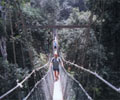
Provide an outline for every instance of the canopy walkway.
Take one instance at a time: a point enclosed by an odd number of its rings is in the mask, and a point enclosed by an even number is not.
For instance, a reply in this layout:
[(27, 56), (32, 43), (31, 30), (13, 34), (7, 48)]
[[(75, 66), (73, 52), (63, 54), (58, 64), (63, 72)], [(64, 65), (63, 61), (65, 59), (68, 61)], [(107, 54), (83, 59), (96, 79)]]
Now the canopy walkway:
[[(29, 75), (25, 77), (25, 79), (18, 83), (17, 84), (17, 85), (7, 92), (1, 96), (0, 95), (0, 100), (16, 100), (12, 98), (15, 96), (10, 96), (14, 91), (18, 92), (18, 88), (22, 88), (26, 86), (25, 82), (28, 82), (28, 78), (29, 79), (33, 76), (34, 76), (35, 84), (32, 89), (29, 90), (28, 94), (27, 94), (22, 97), (18, 99), (18, 96), (17, 98), (18, 100), (22, 99), (20, 100), (93, 100), (92, 98), (87, 92), (81, 84), (72, 76), (68, 73), (64, 67), (65, 66), (59, 66), (60, 72), (59, 76), (59, 80), (55, 81), (54, 80), (53, 68), (51, 67), (49, 67), (50, 61), (51, 63), (51, 57), (48, 62), (48, 63), (41, 67), (34, 69), (33, 70)], [(104, 79), (99, 75), (95, 72), (92, 72), (92, 71), (76, 64), (69, 62), (71, 61), (66, 61), (62, 55), (61, 57), (63, 62), (67, 64), (67, 63), (81, 69), (82, 70), (87, 72), (93, 75), (102, 81), (106, 84), (111, 88), (117, 92), (120, 93), (120, 88), (118, 88), (113, 85)], [(45, 75), (40, 73), (40, 71), (44, 73), (45, 73), (46, 70), (48, 72)], [(20, 95), (22, 95), (22, 92), (20, 92)], [(54, 37), (56, 37), (55, 35)], [(41, 77), (42, 75), (42, 79)]]
[[(52, 68), (49, 68), (49, 69), (46, 75), (44, 75), (44, 76), (41, 80), (37, 81), (37, 82), (30, 92), (22, 99), (25, 100), (92, 100), (92, 99), (89, 95), (85, 90), (81, 84), (65, 70), (65, 68), (61, 66), (59, 66), (60, 70), (60, 77), (59, 75), (60, 79), (58, 81), (54, 82), (54, 77)], [(34, 69), (24, 80), (19, 83), (12, 89), (6, 93), (4, 95), (0, 96), (0, 100), (7, 100), (7, 98), (5, 98), (18, 88), (22, 88), (24, 86), (22, 86), (24, 82), (30, 78), (33, 74), (40, 70), (47, 68), (47, 65), (48, 67), (50, 60), (48, 63), (41, 67), (37, 69)], [(118, 88), (117, 88), (105, 80), (96, 73), (93, 72), (89, 70), (72, 63), (63, 59), (64, 62), (65, 60), (65, 62), (73, 65), (87, 71), (92, 74), (94, 75), (105, 83), (117, 92), (119, 92), (120, 94), (120, 89)], [(9, 97), (8, 100), (10, 100)]]

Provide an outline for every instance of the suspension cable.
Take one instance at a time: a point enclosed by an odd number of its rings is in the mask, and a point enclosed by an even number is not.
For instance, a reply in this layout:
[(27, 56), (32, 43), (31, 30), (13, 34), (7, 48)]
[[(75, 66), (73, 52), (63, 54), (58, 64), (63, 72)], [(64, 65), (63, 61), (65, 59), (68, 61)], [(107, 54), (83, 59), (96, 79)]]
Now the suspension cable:
[(93, 75), (102, 81), (107, 85), (117, 92), (120, 93), (120, 88), (117, 88), (113, 85), (104, 79), (99, 75), (97, 73), (83, 67), (73, 63), (69, 61), (66, 61), (62, 56), (63, 61), (68, 64), (74, 65), (75, 67), (80, 68), (80, 69), (89, 73)]

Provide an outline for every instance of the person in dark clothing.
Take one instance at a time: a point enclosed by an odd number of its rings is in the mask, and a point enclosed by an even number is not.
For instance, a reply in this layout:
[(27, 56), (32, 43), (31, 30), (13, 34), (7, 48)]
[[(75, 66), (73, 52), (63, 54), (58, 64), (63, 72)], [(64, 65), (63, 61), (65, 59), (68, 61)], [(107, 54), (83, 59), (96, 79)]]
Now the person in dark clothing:
[(55, 81), (57, 81), (59, 77), (59, 66), (61, 63), (61, 66), (63, 66), (63, 62), (61, 61), (60, 56), (59, 58), (57, 53), (55, 53), (53, 58), (52, 58), (50, 66), (53, 66), (54, 75), (55, 77)]

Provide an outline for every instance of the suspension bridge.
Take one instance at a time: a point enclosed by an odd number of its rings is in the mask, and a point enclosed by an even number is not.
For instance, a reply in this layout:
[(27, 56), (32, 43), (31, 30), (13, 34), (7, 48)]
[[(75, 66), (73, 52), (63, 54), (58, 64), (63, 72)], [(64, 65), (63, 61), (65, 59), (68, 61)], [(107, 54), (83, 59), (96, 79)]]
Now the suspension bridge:
[[(55, 81), (54, 79), (53, 68), (51, 67), (49, 67), (51, 61), (51, 57), (49, 57), (49, 59), (48, 63), (40, 67), (33, 69), (33, 71), (25, 77), (22, 81), (17, 83), (17, 85), (10, 90), (5, 93), (4, 94), (0, 96), (0, 100), (15, 100), (11, 98), (14, 96), (11, 96), (13, 92), (19, 93), (19, 95), (22, 95), (22, 92), (19, 92), (18, 89), (21, 89), (26, 85), (25, 82), (29, 82), (28, 81), (32, 76), (34, 76), (34, 80), (36, 80), (34, 86), (30, 89), (26, 95), (21, 98), (17, 97), (18, 100), (52, 100), (93, 100), (91, 96), (89, 95), (80, 82), (76, 80), (73, 76), (66, 71), (65, 67), (60, 65), (59, 68), (60, 69), (59, 80)], [(113, 85), (109, 82), (107, 81), (98, 74), (97, 73), (78, 65), (66, 60), (62, 54), (62, 52), (60, 56), (62, 60), (62, 61), (67, 64), (74, 66), (77, 68), (87, 72), (91, 74), (96, 77), (107, 85), (115, 91), (119, 93), (120, 93), (120, 88), (118, 88)], [(53, 38), (57, 37), (54, 34)], [(37, 65), (39, 66), (39, 62)], [(42, 75), (41, 72), (43, 72), (43, 73)], [(46, 71), (46, 74), (44, 74), (45, 73)]]

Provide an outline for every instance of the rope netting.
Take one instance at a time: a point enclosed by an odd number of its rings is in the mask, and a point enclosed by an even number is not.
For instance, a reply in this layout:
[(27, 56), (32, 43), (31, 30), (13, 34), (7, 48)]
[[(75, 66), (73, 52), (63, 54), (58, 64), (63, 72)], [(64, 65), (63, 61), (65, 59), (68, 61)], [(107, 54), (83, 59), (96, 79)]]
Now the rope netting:
[(34, 87), (24, 99), (25, 100), (52, 100), (53, 96), (53, 88), (54, 84), (53, 86), (54, 82), (54, 78), (52, 68), (49, 68), (49, 70), (45, 76), (40, 80), (36, 83)]
[(60, 77), (62, 88), (63, 95), (64, 97), (63, 96), (64, 100), (92, 100), (92, 99), (89, 95), (85, 90), (81, 84), (73, 77), (66, 71), (64, 67), (60, 67)]

